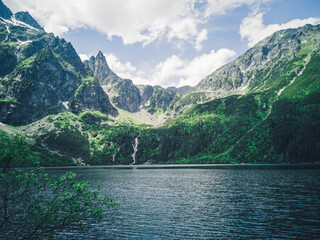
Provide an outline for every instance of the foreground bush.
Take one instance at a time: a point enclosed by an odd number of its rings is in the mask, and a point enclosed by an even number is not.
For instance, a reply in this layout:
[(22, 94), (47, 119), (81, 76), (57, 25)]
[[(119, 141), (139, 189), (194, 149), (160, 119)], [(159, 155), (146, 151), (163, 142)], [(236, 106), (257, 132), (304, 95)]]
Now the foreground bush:
[(0, 136), (0, 169), (1, 167), (0, 179), (0, 239), (29, 239), (48, 238), (53, 236), (56, 230), (64, 228), (71, 224), (75, 224), (79, 225), (83, 219), (87, 219), (98, 220), (102, 218), (102, 210), (104, 206), (114, 204), (113, 200), (107, 199), (99, 194), (100, 185), (95, 188), (91, 187), (88, 181), (79, 182), (75, 181), (75, 174), (71, 172), (66, 173), (58, 178), (51, 178), (39, 165), (39, 159), (37, 154), (32, 152), (28, 146), (24, 138), (20, 136), (10, 137)]

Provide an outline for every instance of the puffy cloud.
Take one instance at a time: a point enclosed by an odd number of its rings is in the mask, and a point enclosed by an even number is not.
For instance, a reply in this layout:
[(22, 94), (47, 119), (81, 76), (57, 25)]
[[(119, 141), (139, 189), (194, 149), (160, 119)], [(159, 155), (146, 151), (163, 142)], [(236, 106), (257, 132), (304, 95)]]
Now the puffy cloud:
[(123, 63), (113, 54), (105, 54), (108, 63), (110, 67), (120, 77), (132, 79), (135, 84), (139, 84), (160, 85), (164, 87), (171, 86), (180, 86), (189, 85), (193, 86), (220, 67), (225, 64), (235, 56), (235, 52), (228, 49), (220, 49), (217, 51), (212, 50), (211, 52), (202, 55), (191, 60), (186, 59), (182, 59), (176, 55), (172, 55), (162, 62), (161, 62), (154, 67), (147, 73), (140, 71), (129, 62)]
[(251, 47), (263, 39), (269, 36), (275, 32), (281, 30), (291, 28), (295, 28), (303, 26), (306, 24), (311, 24), (315, 25), (320, 23), (320, 18), (295, 19), (283, 24), (273, 24), (267, 25), (263, 24), (263, 18), (264, 12), (259, 12), (255, 11), (248, 16), (249, 17), (244, 18), (240, 26), (240, 34), (242, 39), (246, 38), (248, 41), (248, 46)]
[(169, 58), (162, 63), (159, 64), (156, 68), (156, 72), (153, 76), (153, 80), (157, 82), (161, 82), (165, 86), (173, 85), (174, 86), (181, 86), (188, 85), (193, 86), (220, 67), (227, 63), (236, 54), (233, 50), (225, 49), (220, 49), (217, 51), (212, 50), (210, 53), (199, 55), (201, 56), (196, 57), (190, 61), (181, 59), (174, 55)]
[(80, 57), (82, 61), (88, 60), (92, 55), (84, 54), (79, 54), (79, 58)]
[[(75, 29), (81, 27), (87, 27), (95, 29), (102, 33), (106, 34), (110, 40), (114, 36), (118, 36), (122, 38), (123, 43), (127, 45), (139, 42), (146, 45), (158, 39), (165, 38), (170, 41), (174, 38), (192, 42), (196, 45), (196, 49), (200, 48), (200, 40), (204, 39), (205, 33), (203, 30), (199, 33), (199, 24), (206, 22), (209, 16), (213, 14), (223, 14), (228, 10), (238, 7), (244, 4), (250, 5), (268, 1), (268, 0), (176, 0), (134, 0), (94, 0), (24, 0), (11, 0), (6, 3), (13, 11), (27, 10), (43, 25), (46, 31), (60, 35), (66, 32), (70, 29)], [(203, 6), (202, 8), (196, 7), (199, 5)]]
[(185, 39), (197, 35), (197, 25), (199, 21), (192, 9), (193, 0), (155, 0), (151, 1), (147, 0), (138, 0), (134, 1), (128, 0), (97, 0), (93, 1), (89, 0), (45, 0), (12, 0), (7, 4), (14, 11), (23, 10), (27, 10), (44, 26), (45, 30), (60, 35), (68, 30), (83, 27), (89, 27), (108, 35), (108, 37), (118, 36), (122, 38), (124, 44), (132, 44), (138, 42), (147, 44), (164, 35), (167, 35), (168, 39), (176, 38)]
[(133, 74), (135, 74), (137, 73), (137, 69), (128, 61), (124, 63), (122, 63), (116, 55), (107, 53), (104, 53), (105, 56), (109, 66), (116, 74), (123, 78), (131, 78)]
[(208, 39), (207, 33), (207, 29), (203, 29), (199, 34), (196, 40), (195, 44), (195, 48), (198, 52), (199, 51), (202, 49), (202, 42)]
[(243, 5), (249, 5), (247, 6), (254, 5), (258, 5), (263, 3), (273, 1), (271, 0), (207, 0), (207, 7), (205, 11), (206, 16), (215, 15), (221, 15), (225, 14), (228, 10), (231, 10), (235, 8), (239, 7)]

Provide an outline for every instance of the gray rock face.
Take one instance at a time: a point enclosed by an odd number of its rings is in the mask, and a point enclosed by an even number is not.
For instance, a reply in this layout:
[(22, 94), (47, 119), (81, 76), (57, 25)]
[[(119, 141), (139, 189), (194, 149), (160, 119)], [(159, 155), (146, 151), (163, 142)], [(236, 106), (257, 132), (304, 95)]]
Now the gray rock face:
[(68, 101), (68, 99), (72, 97), (75, 91), (80, 84), (80, 79), (72, 72), (65, 71), (50, 49), (47, 48), (42, 50), (34, 56), (34, 60), (28, 66), (27, 64), (21, 65), (15, 70), (2, 82), (6, 95), (6, 99), (10, 99), (12, 102), (1, 102), (0, 106), (2, 106), (1, 111), (0, 121), (6, 123), (13, 125), (24, 125), (35, 121), (47, 115), (51, 109), (59, 106), (64, 101)]
[(16, 19), (25, 23), (37, 29), (42, 30), (43, 30), (43, 29), (31, 15), (27, 12), (19, 12), (14, 15)]
[(151, 113), (155, 112), (156, 108), (160, 108), (165, 110), (169, 107), (171, 103), (174, 99), (176, 97), (176, 93), (172, 91), (164, 89), (160, 87), (155, 87), (154, 90), (154, 92), (152, 96), (149, 100), (148, 111)]
[(100, 84), (104, 86), (106, 90), (111, 97), (111, 101), (119, 108), (131, 112), (136, 112), (142, 109), (150, 110), (152, 107), (154, 113), (155, 108), (167, 108), (170, 104), (176, 95), (176, 92), (164, 89), (160, 87), (144, 86), (143, 85), (139, 86), (134, 85), (132, 81), (128, 79), (123, 79), (119, 77), (110, 69), (104, 56), (100, 50), (96, 57), (92, 56), (89, 60), (83, 62), (87, 68), (91, 70), (96, 78), (99, 79)]
[(13, 15), (10, 9), (3, 4), (2, 0), (0, 0), (0, 17), (1, 17), (5, 19), (10, 19)]
[(0, 49), (0, 77), (3, 77), (15, 69), (15, 68), (18, 63), (17, 57), (14, 51), (14, 48), (9, 45), (3, 45)]
[(141, 98), (141, 105), (145, 105), (147, 102), (152, 96), (154, 92), (154, 88), (152, 86), (148, 85), (145, 86), (143, 85), (139, 86), (138, 87), (140, 92)]
[(78, 55), (70, 42), (67, 42), (63, 39), (58, 38), (60, 37), (56, 37), (51, 40), (50, 45), (54, 52), (57, 53), (57, 58), (58, 58), (60, 62), (64, 62), (64, 66), (69, 70), (71, 70), (79, 73), (83, 75), (87, 75), (85, 71), (85, 67), (80, 58), (79, 55)]
[(99, 80), (100, 84), (108, 87), (108, 93), (113, 94), (112, 101), (118, 108), (131, 112), (135, 112), (139, 110), (141, 98), (139, 90), (132, 82), (132, 81), (127, 79), (123, 79), (117, 76), (109, 67), (105, 58), (105, 57), (100, 50), (96, 57), (93, 56), (88, 60), (83, 63), (93, 72), (95, 78)]
[[(276, 68), (284, 61), (289, 61), (294, 58), (296, 53), (301, 49), (301, 43), (308, 40), (312, 31), (319, 31), (320, 26), (315, 26), (307, 25), (298, 29), (290, 29), (277, 32), (257, 44), (234, 61), (222, 67), (204, 79), (194, 88), (192, 90), (197, 92), (206, 91), (230, 91), (248, 87), (257, 87), (262, 86), (264, 82), (268, 80), (267, 78), (263, 79), (255, 77), (260, 73), (271, 67)], [(261, 81), (261, 83), (257, 83), (257, 81)]]
[(91, 109), (101, 111), (108, 114), (117, 115), (116, 111), (111, 105), (108, 97), (98, 83), (89, 86), (83, 87), (81, 91), (77, 91), (80, 85), (83, 86), (88, 76), (85, 66), (71, 44), (51, 34), (46, 33), (40, 29), (33, 29), (38, 26), (34, 20), (28, 13), (25, 12), (16, 14), (16, 17), (33, 27), (30, 27), (20, 23), (16, 24), (9, 21), (0, 21), (0, 28), (9, 30), (5, 38), (0, 47), (0, 121), (12, 125), (25, 125), (40, 119), (47, 115), (51, 111), (61, 107), (63, 102), (71, 101), (71, 99), (76, 99), (80, 107), (78, 111)]
[(118, 115), (118, 112), (111, 104), (108, 96), (103, 90), (99, 84), (98, 80), (93, 78), (83, 79), (82, 83), (77, 90), (76, 93), (71, 101), (70, 108), (73, 112), (78, 113), (89, 110), (92, 111), (99, 111), (106, 114), (109, 114), (115, 117)]
[(105, 57), (101, 51), (100, 50), (96, 57), (92, 56), (89, 60), (83, 61), (87, 68), (88, 68), (92, 71), (94, 75), (99, 81), (101, 85), (104, 85), (113, 84), (118, 80), (120, 79), (109, 67), (105, 58)]
[(116, 93), (112, 98), (112, 102), (118, 107), (125, 110), (130, 112), (134, 112), (138, 111), (140, 106), (141, 100), (140, 92), (138, 88), (133, 84), (131, 80), (123, 79), (115, 84), (112, 91), (115, 91)]
[(190, 86), (183, 86), (178, 88), (174, 87), (167, 87), (166, 89), (177, 93), (184, 94), (188, 92), (191, 88)]

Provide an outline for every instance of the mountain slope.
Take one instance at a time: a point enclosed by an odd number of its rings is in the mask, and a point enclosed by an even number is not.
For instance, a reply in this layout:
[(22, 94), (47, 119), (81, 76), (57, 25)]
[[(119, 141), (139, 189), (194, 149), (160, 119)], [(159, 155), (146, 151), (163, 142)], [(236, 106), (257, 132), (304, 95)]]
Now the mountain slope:
[(319, 32), (320, 26), (307, 25), (297, 29), (289, 29), (280, 31), (263, 40), (250, 49), (234, 61), (222, 67), (201, 81), (193, 90), (196, 92), (211, 92), (215, 93), (215, 97), (222, 97), (237, 93), (244, 94), (250, 92), (267, 89), (270, 87), (280, 88), (281, 86), (280, 78), (274, 75), (284, 70), (288, 62), (289, 62), (295, 58), (297, 54), (301, 55), (304, 51), (308, 52), (311, 49), (318, 48), (319, 40), (319, 34), (314, 34)]
[(101, 51), (99, 51), (96, 57), (92, 56), (89, 60), (85, 60), (84, 63), (88, 69), (92, 70), (92, 71), (94, 75), (99, 81), (101, 85), (110, 85), (121, 79), (121, 78), (116, 75), (109, 67), (105, 58), (105, 57)]
[(142, 113), (143, 118), (137, 118), (142, 121), (147, 121), (148, 123), (152, 123), (153, 114), (161, 114), (164, 121), (167, 117), (164, 111), (170, 115), (170, 111), (171, 105), (180, 98), (179, 90), (174, 91), (160, 87), (155, 87), (148, 85), (134, 85), (132, 80), (119, 78), (109, 67), (105, 57), (100, 50), (96, 57), (92, 56), (89, 60), (84, 61), (86, 68), (91, 70), (96, 78), (97, 78), (105, 91), (110, 97), (111, 101), (115, 107), (127, 111), (131, 116), (135, 117), (138, 115), (130, 113)]
[(13, 15), (11, 11), (8, 7), (4, 5), (2, 1), (0, 1), (0, 17), (6, 19), (10, 19)]
[[(138, 127), (130, 126), (119, 128), (114, 127), (99, 130), (99, 134), (105, 139), (112, 139), (112, 145), (107, 145), (100, 149), (101, 158), (97, 162), (102, 161), (106, 164), (115, 163), (129, 163), (133, 161), (131, 156), (133, 152), (132, 143), (139, 142), (136, 154), (136, 163), (236, 163), (242, 162), (249, 163), (284, 163), (315, 162), (320, 160), (320, 136), (319, 132), (320, 114), (320, 71), (320, 26), (313, 26), (307, 25), (301, 28), (284, 30), (276, 33), (258, 44), (234, 61), (218, 70), (199, 84), (192, 92), (185, 95), (177, 102), (177, 107), (185, 101), (186, 106), (195, 101), (206, 101), (207, 103), (195, 105), (176, 118), (168, 122), (164, 126), (154, 129), (145, 129)], [(210, 97), (218, 99), (210, 101)], [(130, 138), (120, 138), (125, 135)]]
[[(315, 162), (320, 160), (320, 26), (307, 25), (301, 28), (280, 31), (263, 40), (234, 61), (222, 67), (184, 94), (178, 93), (178, 89), (167, 89), (152, 86), (134, 85), (131, 80), (120, 78), (111, 71), (102, 52), (83, 64), (70, 43), (45, 32), (32, 23), (29, 17), (17, 19), (16, 15), (0, 4), (0, 14), (8, 18), (0, 17), (0, 121), (17, 127), (12, 131), (9, 125), (0, 124), (1, 128), (10, 134), (16, 130), (29, 136), (37, 148), (65, 159), (70, 159), (79, 164), (197, 163), (287, 163)], [(145, 124), (156, 120), (162, 123), (166, 119), (166, 123), (156, 128)], [(149, 121), (140, 121), (147, 114)]]
[[(68, 108), (67, 104), (84, 93), (77, 90), (86, 80), (92, 73), (87, 71), (80, 58), (70, 43), (51, 34), (47, 34), (31, 16), (26, 12), (21, 12), (14, 14), (7, 8), (1, 2), (0, 11), (3, 17), (0, 18), (0, 37), (1, 41), (0, 48), (0, 121), (12, 125), (24, 125), (40, 119), (44, 117), (57, 108), (64, 106)], [(82, 102), (81, 110), (100, 110), (107, 114), (117, 115), (116, 109), (110, 105), (108, 96), (104, 92), (99, 84), (88, 86), (86, 93), (91, 92), (90, 97), (87, 93), (86, 99), (86, 103)], [(77, 96), (73, 96), (78, 92)]]

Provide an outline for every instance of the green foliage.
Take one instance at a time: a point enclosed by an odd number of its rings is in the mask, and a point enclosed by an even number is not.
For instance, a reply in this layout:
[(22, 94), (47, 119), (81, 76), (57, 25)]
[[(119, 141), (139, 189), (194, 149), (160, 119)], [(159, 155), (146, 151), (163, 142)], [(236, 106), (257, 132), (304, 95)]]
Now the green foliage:
[(9, 138), (12, 136), (8, 136), (1, 134), (0, 137), (0, 166), (2, 169), (2, 171), (6, 171), (6, 169), (20, 167), (39, 166), (39, 154), (32, 152), (26, 143), (25, 139), (21, 136), (17, 135), (12, 137), (14, 139)]
[(4, 43), (0, 43), (0, 77), (2, 77), (8, 74), (12, 71), (13, 71), (17, 64), (17, 58), (15, 54), (16, 48), (12, 44)]
[(98, 111), (86, 111), (79, 114), (80, 119), (86, 124), (92, 127), (92, 126), (99, 125), (103, 122), (101, 121), (107, 121), (109, 119), (107, 115), (102, 113)]
[(283, 98), (304, 98), (310, 94), (311, 94), (320, 90), (319, 80), (320, 70), (319, 68), (320, 64), (320, 55), (319, 57), (320, 52), (318, 51), (317, 51), (311, 55), (311, 58), (304, 71), (302, 75), (298, 76), (294, 83), (289, 87), (285, 90), (281, 96)]
[(31, 57), (26, 59), (20, 63), (19, 67), (21, 70), (26, 68), (30, 68), (34, 66), (35, 60), (35, 55)]
[(98, 80), (93, 77), (89, 77), (82, 79), (82, 83), (81, 84), (76, 91), (75, 96), (76, 97), (82, 92), (85, 87), (93, 87), (97, 85), (98, 84)]
[[(79, 114), (79, 119), (66, 113), (60, 113), (62, 109), (55, 109), (55, 113), (59, 113), (59, 117), (50, 116), (47, 120), (55, 126), (36, 139), (38, 143), (65, 155), (84, 159), (91, 164), (132, 164), (133, 145), (137, 137), (139, 143), (136, 158), (137, 163), (151, 162), (156, 163), (237, 163), (241, 162), (258, 163), (317, 161), (320, 155), (319, 126), (320, 119), (319, 100), (319, 73), (320, 58), (319, 49), (319, 26), (306, 26), (297, 30), (282, 31), (261, 42), (239, 59), (242, 64), (233, 68), (224, 67), (208, 78), (205, 87), (222, 88), (212, 94), (212, 96), (229, 96), (202, 104), (209, 100), (210, 93), (202, 92), (193, 92), (183, 96), (156, 86), (146, 110), (155, 117), (161, 114), (171, 116), (175, 113), (180, 115), (159, 128), (152, 128), (121, 112), (121, 116), (115, 120), (97, 111), (87, 111)], [(98, 79), (81, 74), (81, 68), (75, 66), (82, 65), (70, 44), (49, 34), (44, 36), (32, 46), (20, 48), (18, 69), (23, 71), (34, 65), (41, 69), (53, 52), (55, 62), (59, 62), (62, 67), (82, 78), (81, 84), (76, 91), (71, 106), (72, 111), (79, 113), (90, 108), (84, 106), (87, 100), (83, 97), (89, 88), (99, 87)], [(15, 97), (6, 95), (5, 91), (0, 94), (2, 113), (9, 112), (9, 106), (22, 102), (20, 97), (26, 95), (26, 89), (30, 89), (36, 82), (32, 82), (33, 76), (28, 79), (18, 78), (15, 71), (17, 43), (1, 43), (0, 62), (5, 63), (12, 61), (8, 66), (14, 66), (11, 70), (5, 65), (0, 71), (0, 76), (8, 76), (1, 80), (1, 85), (15, 93)], [(132, 112), (138, 111), (139, 94), (137, 89), (130, 80), (120, 80), (112, 86), (117, 90), (113, 97), (114, 103), (121, 108), (129, 107)], [(22, 28), (16, 28), (14, 39), (23, 33)], [(0, 39), (6, 29), (0, 25)], [(245, 95), (230, 95), (238, 91)], [(245, 91), (243, 80), (249, 84)], [(245, 72), (246, 65), (250, 66), (250, 71)], [(80, 124), (74, 124), (77, 120)]]
[[(99, 194), (100, 185), (93, 189), (88, 182), (79, 182), (75, 181), (75, 174), (70, 172), (56, 178), (51, 177), (38, 167), (39, 163), (38, 157), (27, 146), (24, 139), (18, 135), (13, 138), (0, 138), (0, 162), (2, 169), (0, 176), (0, 199), (2, 207), (0, 211), (0, 238), (13, 239), (41, 239), (55, 235), (55, 231), (63, 228), (71, 224), (80, 224), (81, 219), (94, 218), (98, 220), (102, 218), (102, 210), (104, 206), (114, 204), (115, 202), (104, 197)], [(30, 168), (22, 168), (27, 165)]]
[(8, 32), (6, 28), (3, 24), (0, 24), (0, 42), (4, 41), (6, 38), (8, 34)]
[[(128, 164), (132, 163), (132, 159), (131, 154), (133, 153), (133, 149), (132, 145), (135, 137), (139, 136), (139, 132), (141, 128), (133, 126), (126, 125), (122, 125), (118, 126), (117, 125), (113, 126), (106, 126), (102, 129), (97, 132), (92, 132), (91, 135), (92, 136), (90, 145), (92, 153), (90, 165), (91, 164), (95, 165), (100, 164)], [(113, 155), (116, 154), (115, 160), (113, 163)]]
[(18, 104), (20, 103), (16, 100), (14, 99), (0, 99), (0, 102), (5, 103), (13, 103)]
[(43, 144), (47, 145), (51, 150), (58, 151), (61, 153), (73, 158), (90, 159), (90, 150), (89, 146), (88, 135), (79, 129), (78, 119), (75, 115), (65, 112), (59, 114), (51, 117), (49, 117), (48, 121), (52, 121), (53, 126), (54, 124), (54, 129), (43, 134), (36, 139)]
[[(118, 126), (110, 127), (109, 131), (100, 131), (103, 141), (112, 139), (113, 145), (102, 149), (101, 153), (109, 151), (108, 159), (111, 164), (112, 154), (116, 154), (116, 163), (127, 164), (133, 151), (132, 144), (135, 137), (139, 135), (139, 143), (137, 156), (137, 163), (142, 163), (151, 160), (155, 163), (266, 163), (293, 162), (315, 162), (320, 156), (319, 121), (320, 123), (319, 92), (314, 89), (317, 93), (309, 93), (306, 99), (296, 98), (298, 92), (296, 87), (293, 83), (284, 91), (295, 93), (289, 96), (294, 100), (279, 100), (273, 104), (276, 94), (273, 90), (241, 96), (232, 96), (192, 107), (184, 114), (160, 128), (154, 129), (132, 129), (128, 131), (129, 127)], [(306, 69), (306, 73), (297, 78), (298, 83), (303, 80), (313, 82), (317, 75), (316, 69), (312, 70), (311, 66), (319, 66), (311, 60)], [(130, 151), (121, 150), (121, 154), (116, 151), (120, 146)], [(272, 111), (269, 116), (271, 103), (273, 106)], [(117, 134), (116, 138), (112, 138), (112, 134)], [(296, 77), (288, 75), (288, 79)], [(304, 87), (299, 91), (305, 91)]]
[(310, 96), (305, 100), (279, 100), (274, 106), (272, 112), (266, 121), (265, 121), (241, 140), (230, 153), (230, 157), (234, 159), (238, 162), (259, 163), (275, 163), (284, 162), (288, 163), (311, 162), (319, 161), (320, 153), (320, 131), (319, 133), (320, 114), (319, 93)]

